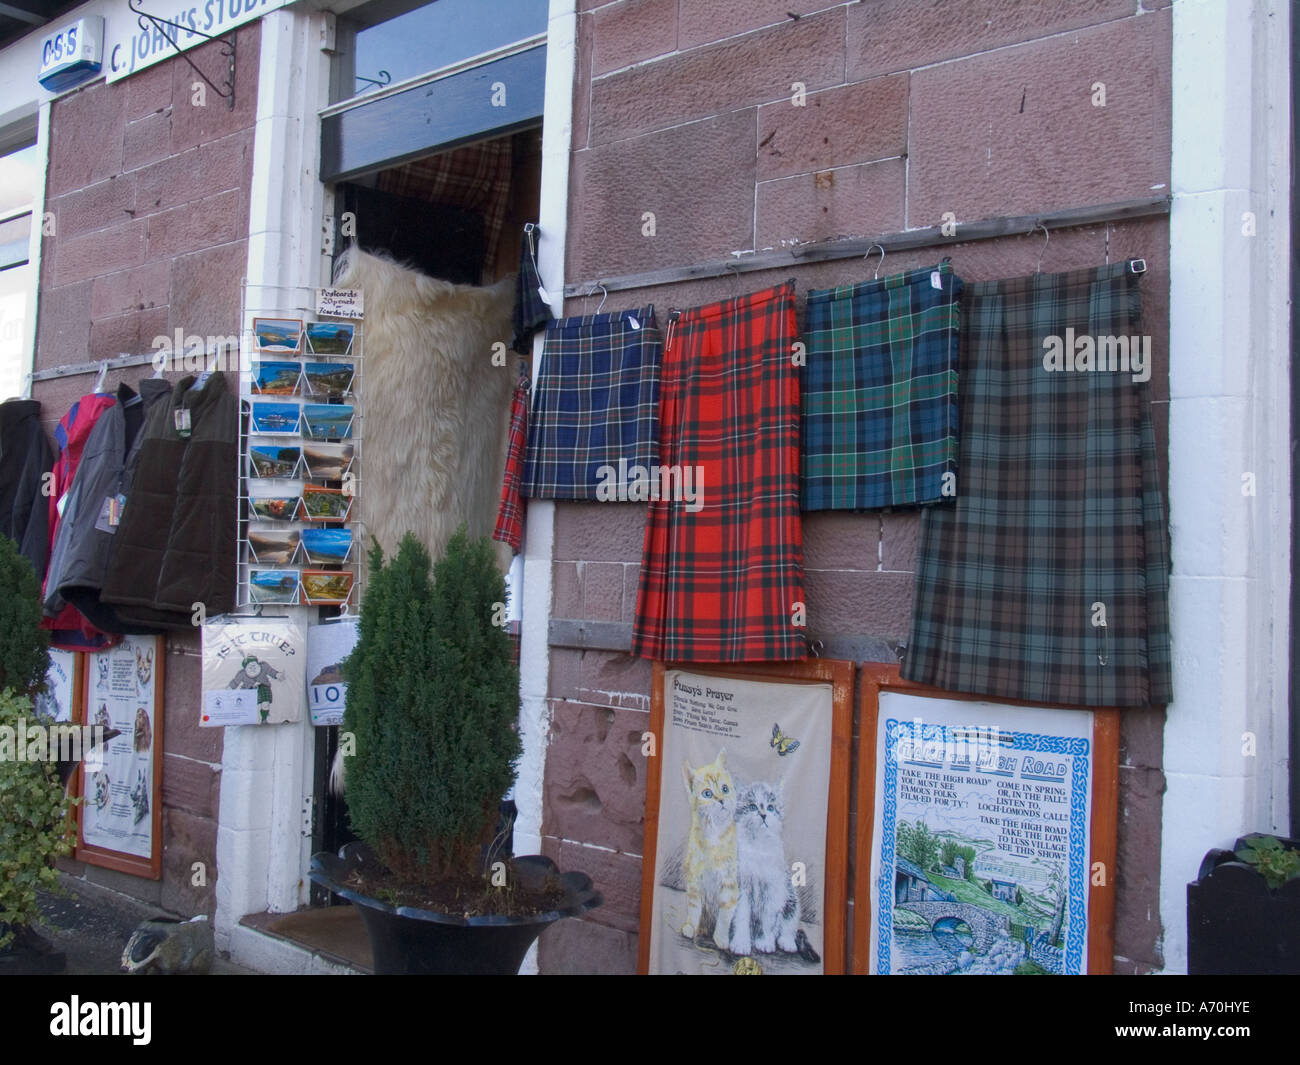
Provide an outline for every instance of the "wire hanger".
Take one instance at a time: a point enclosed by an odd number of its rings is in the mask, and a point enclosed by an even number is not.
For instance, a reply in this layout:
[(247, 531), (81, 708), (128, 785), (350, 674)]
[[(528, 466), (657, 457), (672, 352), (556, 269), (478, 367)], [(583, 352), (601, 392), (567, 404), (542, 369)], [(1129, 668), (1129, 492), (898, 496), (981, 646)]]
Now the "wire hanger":
[(94, 385), (93, 392), (98, 394), (104, 392), (109, 364), (107, 359), (100, 362), (99, 370)]
[(602, 299), (594, 313), (599, 314), (603, 307), (608, 296), (608, 291), (605, 285), (599, 282), (593, 282), (591, 289), (587, 294), (588, 297), (593, 296), (596, 288), (600, 288), (602, 292)]
[(1045, 235), (1045, 239), (1038, 259), (1038, 263), (1036, 267), (1035, 274), (1041, 273), (1041, 265), (1043, 257), (1050, 239), (1050, 233), (1045, 225), (1041, 222), (1036, 224), (1029, 234), (1031, 237), (1038, 229), (1042, 229)]
[(886, 252), (882, 245), (878, 243), (873, 243), (869, 248), (867, 252), (864, 256), (864, 260), (870, 259), (872, 250), (879, 248), (881, 255), (881, 259), (877, 264), (875, 272), (873, 276), (873, 280), (878, 280), (880, 268), (883, 264)]

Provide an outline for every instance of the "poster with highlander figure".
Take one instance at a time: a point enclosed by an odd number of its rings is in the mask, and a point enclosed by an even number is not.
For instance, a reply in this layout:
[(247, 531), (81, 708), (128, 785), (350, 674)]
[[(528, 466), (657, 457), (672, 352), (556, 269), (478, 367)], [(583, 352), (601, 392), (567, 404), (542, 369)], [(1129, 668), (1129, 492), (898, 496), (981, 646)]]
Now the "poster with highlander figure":
[(288, 723), (301, 720), (305, 699), (306, 663), (304, 625), (292, 619), (226, 616), (203, 626), (203, 705), (200, 724), (207, 727)]

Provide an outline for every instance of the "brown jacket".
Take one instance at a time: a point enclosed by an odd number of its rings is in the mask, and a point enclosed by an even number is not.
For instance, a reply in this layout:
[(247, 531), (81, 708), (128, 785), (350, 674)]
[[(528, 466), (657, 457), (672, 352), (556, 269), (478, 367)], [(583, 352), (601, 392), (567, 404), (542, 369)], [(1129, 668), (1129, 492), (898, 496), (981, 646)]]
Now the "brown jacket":
[[(183, 629), (192, 627), (196, 604), (202, 604), (207, 617), (227, 612), (234, 607), (236, 584), (237, 472), (239, 403), (221, 372), (215, 372), (200, 390), (189, 391), (196, 378), (189, 375), (174, 386), (170, 399), (153, 405), (143, 429), (137, 464), (114, 536), (101, 599), (117, 606), (118, 615), (126, 621)], [(189, 436), (176, 427), (178, 411), (189, 411)]]

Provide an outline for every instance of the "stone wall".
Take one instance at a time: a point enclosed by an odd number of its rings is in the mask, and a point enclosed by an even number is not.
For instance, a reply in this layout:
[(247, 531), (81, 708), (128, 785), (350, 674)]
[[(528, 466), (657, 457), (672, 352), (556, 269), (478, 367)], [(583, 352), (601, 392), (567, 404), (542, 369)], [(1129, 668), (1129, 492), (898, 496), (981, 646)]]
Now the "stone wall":
[[(948, 211), (960, 222), (1146, 197), (1168, 189), (1170, 166), (1170, 11), (1154, 0), (976, 0), (946, 5), (900, 0), (834, 4), (812, 0), (580, 0), (566, 274), (568, 282), (725, 258), (733, 252), (936, 225)], [(583, 920), (563, 922), (541, 940), (541, 971), (629, 972), (635, 968), (645, 784), (639, 737), (648, 726), (650, 664), (621, 653), (553, 647), (550, 678), (552, 725), (544, 796), (544, 849), (564, 866), (589, 872), (605, 894), (606, 904)], [(809, 514), (804, 523), (809, 635), (870, 638), (882, 649), (907, 639), (919, 518), (915, 513)], [(1140, 255), (1149, 264), (1142, 292), (1154, 356), (1152, 385), (1161, 454), (1167, 448), (1169, 231), (1164, 219), (1080, 228), (1022, 237), (887, 254), (884, 274), (919, 267), (951, 254), (956, 273), (970, 281), (1068, 270)], [(1158, 905), (1163, 710), (1125, 711), (1122, 724), (1115, 956), (1120, 973), (1160, 969)], [(645, 508), (634, 504), (557, 504), (552, 617), (630, 624), (634, 611)], [(794, 273), (800, 291), (870, 278), (876, 264), (850, 260), (611, 294), (605, 310), (654, 302), (660, 314), (777, 284)], [(598, 295), (568, 302), (567, 314), (594, 312)], [(655, 236), (643, 236), (645, 211), (655, 214)], [(801, 108), (791, 103), (797, 81), (808, 94)], [(1096, 106), (1098, 81), (1104, 84), (1105, 106)]]
[[(46, 205), (54, 227), (43, 239), (35, 369), (154, 351), (153, 337), (175, 335), (228, 336), (240, 332), (241, 284), (245, 272), (258, 64), (259, 24), (238, 29), (236, 101), (233, 111), (179, 58), (165, 61), (112, 85), (98, 82), (52, 102)], [(166, 637), (162, 780), (164, 858), (162, 880), (155, 882), (73, 861), (63, 863), (64, 869), (184, 916), (213, 911), (216, 876), (216, 832), (223, 736), (220, 729), (199, 729), (200, 643), (197, 632)], [(50, 433), (71, 404), (93, 388), (93, 375), (35, 382), (33, 390)], [(225, 80), (225, 61), (219, 45), (208, 44), (187, 53), (216, 84)], [(109, 373), (106, 388), (113, 389), (123, 380), (132, 385), (153, 372), (148, 365)], [(193, 863), (204, 863), (206, 885), (194, 885)]]

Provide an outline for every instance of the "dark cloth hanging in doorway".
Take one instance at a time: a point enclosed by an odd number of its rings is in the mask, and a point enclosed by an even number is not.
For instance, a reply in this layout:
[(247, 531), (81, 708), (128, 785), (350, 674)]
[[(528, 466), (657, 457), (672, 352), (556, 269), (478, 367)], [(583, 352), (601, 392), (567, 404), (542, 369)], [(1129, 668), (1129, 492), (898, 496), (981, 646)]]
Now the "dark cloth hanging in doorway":
[(484, 263), (495, 263), (498, 244), (509, 209), (513, 160), (512, 140), (506, 137), (465, 146), (382, 171), (378, 174), (376, 186), (380, 191), (414, 199), (472, 210), (482, 216), (484, 227)]
[[(1143, 349), (1139, 278), (1125, 262), (1099, 268), (966, 285), (961, 306), (961, 440), (956, 505), (937, 505), (923, 511), (911, 632), (901, 673), (907, 679), (955, 691), (1054, 704), (1129, 706), (1164, 704), (1172, 699), (1168, 610), (1169, 552), (1147, 382), (1131, 357), (1117, 369), (1047, 369), (1053, 337), (1061, 340), (1069, 357), (1074, 338), (1090, 337), (1098, 348), (1088, 366), (1096, 367), (1103, 337)], [(1144, 374), (1151, 374), (1148, 337)]]

